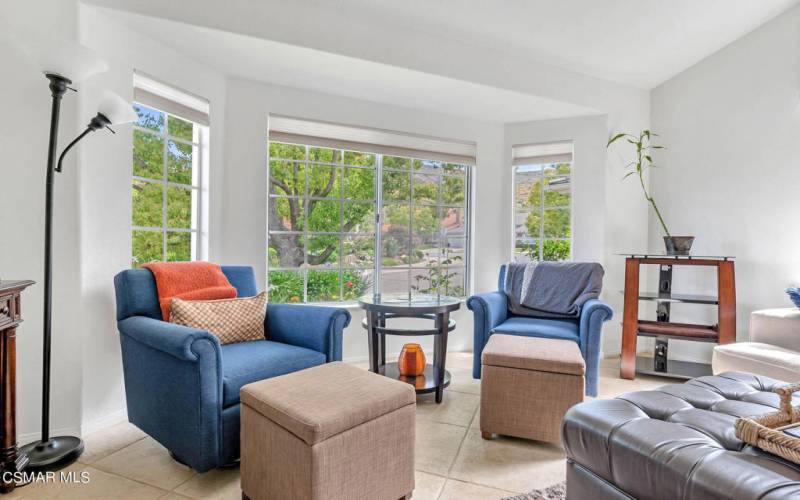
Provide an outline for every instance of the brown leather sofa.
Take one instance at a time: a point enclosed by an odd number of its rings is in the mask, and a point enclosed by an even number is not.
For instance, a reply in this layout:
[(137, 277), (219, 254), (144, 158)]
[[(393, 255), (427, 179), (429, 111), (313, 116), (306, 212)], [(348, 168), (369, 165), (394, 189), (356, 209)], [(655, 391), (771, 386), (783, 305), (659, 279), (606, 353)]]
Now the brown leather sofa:
[[(668, 385), (653, 391), (632, 392), (614, 399), (585, 402), (570, 408), (563, 421), (562, 436), (567, 455), (567, 498), (601, 500), (613, 499), (696, 500), (730, 499), (741, 500), (770, 500), (800, 498), (800, 466), (745, 444), (735, 436), (734, 423), (736, 417), (762, 414), (779, 408), (779, 397), (771, 391), (785, 382), (741, 372), (727, 372), (718, 375), (698, 378), (682, 384)], [(800, 404), (800, 397), (795, 396), (796, 404)]]

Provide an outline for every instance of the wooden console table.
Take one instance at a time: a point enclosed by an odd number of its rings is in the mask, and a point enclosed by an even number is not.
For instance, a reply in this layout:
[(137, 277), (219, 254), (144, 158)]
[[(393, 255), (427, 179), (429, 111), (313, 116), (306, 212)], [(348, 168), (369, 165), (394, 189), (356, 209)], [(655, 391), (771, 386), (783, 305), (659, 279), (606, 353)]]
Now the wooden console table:
[[(620, 378), (633, 379), (636, 373), (649, 374), (686, 379), (711, 374), (710, 364), (679, 361), (669, 361), (668, 356), (668, 341), (674, 339), (724, 344), (736, 342), (736, 306), (733, 256), (687, 256), (626, 254), (622, 349)], [(717, 268), (717, 296), (672, 294), (672, 266), (704, 266)], [(671, 305), (677, 303), (714, 305), (718, 308), (717, 325), (706, 325), (669, 322)], [(659, 291), (654, 293), (640, 292), (639, 287), (640, 268), (642, 264), (659, 266)], [(654, 357), (636, 357), (638, 336), (655, 337)], [(657, 316), (656, 321), (638, 319), (639, 304), (641, 300), (657, 302)]]
[(27, 464), (27, 456), (18, 453), (16, 437), (16, 329), (21, 321), (21, 302), (20, 297), (23, 290), (34, 283), (33, 281), (0, 281), (0, 414), (2, 418), (0, 425), (0, 492), (6, 493), (14, 489), (15, 485), (13, 481), (2, 481), (5, 472), (13, 473), (24, 469)]

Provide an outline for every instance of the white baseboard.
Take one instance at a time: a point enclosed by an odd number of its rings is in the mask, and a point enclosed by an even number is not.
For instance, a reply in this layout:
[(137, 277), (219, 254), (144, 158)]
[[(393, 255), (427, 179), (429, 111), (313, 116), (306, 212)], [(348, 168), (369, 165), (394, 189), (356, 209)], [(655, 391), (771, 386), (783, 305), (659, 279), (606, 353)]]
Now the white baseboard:
[[(50, 429), (50, 436), (58, 436), (65, 435), (82, 437), (97, 431), (102, 430), (122, 422), (127, 421), (127, 410), (123, 408), (101, 417), (88, 422), (83, 423), (80, 427), (70, 427)], [(19, 444), (22, 445), (32, 442), (37, 441), (41, 438), (41, 431), (19, 434), (17, 438)]]
[(128, 420), (127, 415), (127, 408), (123, 408), (109, 414), (85, 423), (81, 426), (82, 435), (86, 435), (112, 426)]

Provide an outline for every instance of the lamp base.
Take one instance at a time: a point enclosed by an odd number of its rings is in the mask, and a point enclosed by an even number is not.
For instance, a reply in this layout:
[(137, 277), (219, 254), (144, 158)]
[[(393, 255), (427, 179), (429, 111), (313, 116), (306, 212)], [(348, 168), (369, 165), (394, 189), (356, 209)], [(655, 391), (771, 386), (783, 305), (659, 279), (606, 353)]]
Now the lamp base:
[(73, 436), (59, 436), (51, 438), (46, 442), (39, 441), (27, 444), (20, 449), (20, 453), (26, 454), (29, 461), (25, 471), (51, 471), (58, 470), (74, 462), (82, 453), (84, 449), (84, 445), (81, 439)]

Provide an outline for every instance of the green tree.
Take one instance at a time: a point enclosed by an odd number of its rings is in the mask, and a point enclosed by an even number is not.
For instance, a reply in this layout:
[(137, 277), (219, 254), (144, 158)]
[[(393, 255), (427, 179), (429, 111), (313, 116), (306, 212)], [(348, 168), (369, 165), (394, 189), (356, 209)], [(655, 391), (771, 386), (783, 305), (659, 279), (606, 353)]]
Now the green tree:
[[(369, 168), (342, 168), (330, 165), (318, 165), (282, 160), (305, 160), (305, 147), (280, 143), (270, 142), (270, 158), (279, 158), (270, 162), (269, 194), (280, 196), (270, 198), (269, 223), (271, 231), (303, 232), (307, 219), (309, 232), (353, 232), (369, 222), (374, 209), (371, 201), (374, 197), (374, 170)], [(305, 243), (301, 234), (284, 234), (279, 232), (271, 234), (269, 242), (281, 267), (300, 267), (304, 261), (303, 249)], [(323, 237), (317, 236), (309, 239), (308, 265), (318, 265), (330, 262), (338, 255), (339, 238), (334, 236)], [(341, 152), (337, 150), (311, 147), (309, 151), (309, 161), (337, 164), (342, 162)], [(367, 167), (374, 166), (375, 156), (367, 153), (345, 152), (343, 160), (346, 165)], [(370, 203), (346, 202), (342, 204), (339, 200), (343, 196), (348, 200), (370, 201)]]
[[(544, 226), (543, 230), (545, 238), (568, 238), (571, 233), (570, 223), (571, 219), (570, 209), (561, 209), (552, 207), (569, 207), (571, 202), (571, 193), (569, 188), (559, 191), (558, 187), (566, 175), (570, 174), (570, 164), (558, 164), (553, 167), (545, 168), (543, 178), (537, 179), (532, 185), (528, 195), (527, 203), (531, 210), (525, 220), (529, 235), (535, 238), (539, 238), (542, 213), (544, 214)], [(542, 197), (542, 179), (548, 187)]]

